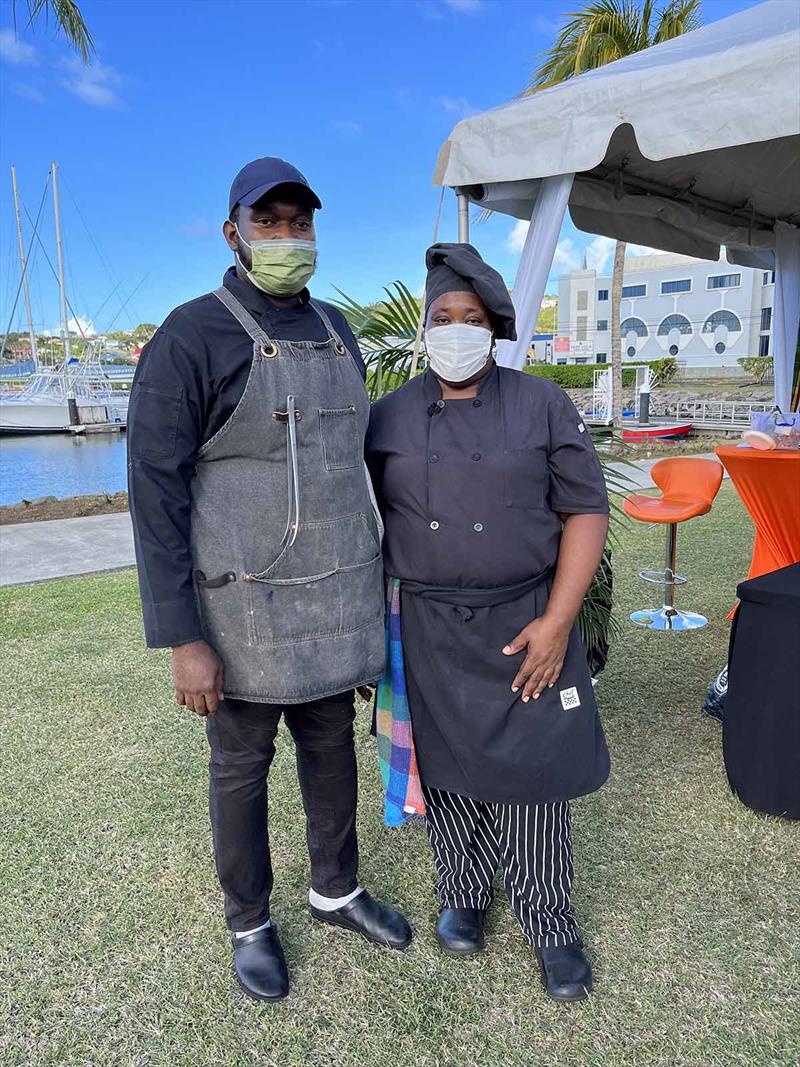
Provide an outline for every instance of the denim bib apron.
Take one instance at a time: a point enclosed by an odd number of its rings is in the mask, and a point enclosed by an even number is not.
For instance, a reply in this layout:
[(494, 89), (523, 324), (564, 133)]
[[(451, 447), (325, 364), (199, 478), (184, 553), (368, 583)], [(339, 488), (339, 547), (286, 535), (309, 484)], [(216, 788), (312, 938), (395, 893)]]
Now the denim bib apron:
[(191, 530), (195, 588), (206, 639), (223, 660), (225, 697), (268, 703), (302, 703), (375, 681), (382, 675), (384, 658), (382, 527), (362, 453), (369, 412), (368, 396), (355, 361), (333, 328), (323, 308), (311, 301), (329, 333), (325, 342), (272, 340), (226, 288), (214, 292), (253, 340), (253, 362), (242, 398), (227, 422), (199, 449), (192, 489)]

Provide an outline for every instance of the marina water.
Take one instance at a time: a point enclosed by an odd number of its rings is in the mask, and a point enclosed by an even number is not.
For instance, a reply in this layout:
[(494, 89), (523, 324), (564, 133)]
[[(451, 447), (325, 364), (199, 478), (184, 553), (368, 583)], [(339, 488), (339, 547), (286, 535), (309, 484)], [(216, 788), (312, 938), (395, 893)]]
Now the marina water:
[(119, 492), (126, 489), (126, 433), (97, 433), (84, 436), (57, 433), (32, 435), (3, 435), (0, 439), (0, 506), (50, 495), (60, 498), (86, 494)]

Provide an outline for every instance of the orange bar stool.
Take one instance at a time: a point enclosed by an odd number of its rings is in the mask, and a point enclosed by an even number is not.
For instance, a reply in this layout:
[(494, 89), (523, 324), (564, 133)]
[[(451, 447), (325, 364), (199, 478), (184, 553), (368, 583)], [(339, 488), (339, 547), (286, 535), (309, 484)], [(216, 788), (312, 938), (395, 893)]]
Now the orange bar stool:
[(723, 467), (718, 461), (700, 458), (669, 458), (658, 461), (651, 469), (651, 477), (662, 493), (662, 497), (651, 497), (636, 493), (628, 495), (623, 502), (624, 511), (633, 519), (651, 524), (658, 523), (667, 526), (665, 570), (642, 570), (639, 575), (642, 580), (664, 586), (664, 602), (661, 608), (645, 609), (632, 613), (630, 618), (637, 625), (655, 630), (680, 632), (700, 628), (708, 624), (708, 619), (699, 613), (677, 610), (674, 605), (676, 585), (684, 584), (686, 579), (675, 574), (677, 531), (678, 524), (709, 512), (720, 487), (723, 475)]

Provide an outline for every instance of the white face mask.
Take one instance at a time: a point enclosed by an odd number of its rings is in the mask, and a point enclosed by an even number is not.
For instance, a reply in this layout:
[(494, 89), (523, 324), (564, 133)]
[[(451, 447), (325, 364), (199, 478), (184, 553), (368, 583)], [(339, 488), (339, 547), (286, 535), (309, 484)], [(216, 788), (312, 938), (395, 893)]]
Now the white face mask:
[(484, 367), (490, 356), (492, 341), (492, 332), (487, 329), (467, 324), (456, 323), (434, 327), (425, 331), (425, 346), (430, 368), (440, 379), (454, 383), (465, 381), (473, 376)]

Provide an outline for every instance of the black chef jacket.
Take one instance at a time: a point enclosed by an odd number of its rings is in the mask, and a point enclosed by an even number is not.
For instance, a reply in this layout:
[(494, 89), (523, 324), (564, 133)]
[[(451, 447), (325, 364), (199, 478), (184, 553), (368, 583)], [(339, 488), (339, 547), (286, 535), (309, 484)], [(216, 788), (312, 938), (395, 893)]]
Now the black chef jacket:
[(495, 588), (522, 581), (556, 564), (562, 525), (558, 514), (609, 513), (608, 496), (600, 464), (588, 431), (571, 400), (561, 388), (546, 379), (495, 366), (480, 384), (477, 398), (443, 401), (436, 377), (429, 371), (373, 405), (367, 440), (367, 458), (386, 525), (384, 551), (387, 574), (405, 580), (447, 587)]
[[(193, 588), (190, 540), (191, 484), (197, 450), (228, 420), (241, 398), (251, 369), (253, 342), (233, 316), (215, 296), (207, 294), (173, 310), (142, 352), (134, 379), (128, 413), (128, 484), (146, 639), (151, 647), (175, 646), (204, 637)], [(328, 337), (325, 325), (309, 303), (309, 291), (303, 290), (294, 307), (280, 308), (248, 281), (242, 281), (231, 267), (222, 281), (270, 336), (277, 339), (323, 341)], [(325, 302), (328, 316), (365, 376), (363, 360), (356, 341), (342, 313)]]

